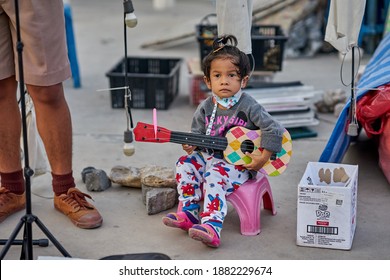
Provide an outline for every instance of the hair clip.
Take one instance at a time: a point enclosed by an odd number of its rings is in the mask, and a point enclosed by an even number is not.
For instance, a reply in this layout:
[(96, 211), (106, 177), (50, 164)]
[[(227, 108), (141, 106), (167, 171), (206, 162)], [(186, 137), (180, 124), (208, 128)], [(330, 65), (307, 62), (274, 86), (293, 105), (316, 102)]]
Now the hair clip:
[(220, 47), (214, 50), (213, 53), (214, 53), (222, 49), (225, 45), (223, 42), (225, 38), (223, 36), (221, 39), (220, 37), (217, 41), (217, 42)]
[(224, 45), (222, 45), (222, 46), (214, 50), (213, 53), (214, 53), (222, 49), (223, 47), (224, 49)]
[(222, 37), (218, 39), (217, 42), (219, 44), (221, 44), (222, 43), (223, 45), (223, 40), (226, 38)]

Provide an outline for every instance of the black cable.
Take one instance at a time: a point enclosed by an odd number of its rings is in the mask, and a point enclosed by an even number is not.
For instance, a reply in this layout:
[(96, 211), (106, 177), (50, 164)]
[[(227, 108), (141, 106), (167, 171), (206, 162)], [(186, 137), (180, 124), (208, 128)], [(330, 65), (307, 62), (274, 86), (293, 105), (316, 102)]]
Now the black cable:
[[(347, 87), (351, 85), (352, 85), (353, 88), (354, 86), (352, 83), (353, 83), (355, 78), (357, 77), (358, 73), (358, 71), (357, 70), (355, 75), (354, 72), (356, 71), (352, 70), (352, 78), (351, 83), (348, 84), (345, 83), (343, 79), (343, 73), (342, 75), (343, 70), (343, 66), (345, 61), (346, 54), (344, 54), (340, 70), (340, 79), (343, 85)], [(360, 49), (358, 46), (353, 46), (352, 49), (357, 47), (358, 49), (359, 58), (358, 61), (358, 65), (357, 69), (361, 68), (360, 67), (361, 58)], [(352, 64), (352, 69), (354, 69), (354, 52), (352, 51)]]
[(129, 69), (128, 68), (127, 46), (127, 28), (125, 20), (126, 15), (126, 11), (124, 14), (124, 53), (125, 59), (124, 57), (125, 69), (125, 92), (124, 96), (125, 100), (125, 107), (127, 119), (127, 130), (129, 130), (133, 128), (133, 122), (130, 105), (129, 106), (129, 101), (131, 101), (131, 91), (129, 87), (128, 76)]

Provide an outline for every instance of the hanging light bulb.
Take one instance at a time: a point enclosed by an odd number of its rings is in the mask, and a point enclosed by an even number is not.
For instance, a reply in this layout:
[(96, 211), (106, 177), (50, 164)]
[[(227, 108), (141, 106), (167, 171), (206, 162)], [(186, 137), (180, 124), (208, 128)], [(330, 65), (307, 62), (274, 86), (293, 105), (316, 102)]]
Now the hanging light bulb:
[(124, 133), (124, 140), (123, 153), (127, 156), (132, 156), (135, 152), (135, 147), (133, 144), (133, 135), (131, 130), (126, 130)]
[(123, 4), (124, 6), (125, 19), (125, 23), (127, 27), (132, 28), (136, 26), (138, 22), (137, 19), (137, 18), (134, 13), (134, 10), (133, 5), (131, 0), (124, 0)]

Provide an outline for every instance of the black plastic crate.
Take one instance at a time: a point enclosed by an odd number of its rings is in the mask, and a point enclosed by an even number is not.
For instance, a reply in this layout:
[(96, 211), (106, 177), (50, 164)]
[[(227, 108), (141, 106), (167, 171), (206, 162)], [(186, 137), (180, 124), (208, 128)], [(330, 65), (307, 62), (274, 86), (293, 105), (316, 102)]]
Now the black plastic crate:
[(196, 27), (196, 34), (199, 45), (200, 57), (200, 63), (202, 67), (202, 64), (203, 58), (209, 54), (212, 50), (212, 46), (214, 41), (218, 34), (217, 26), (216, 21), (216, 14), (209, 14), (204, 17)]
[[(276, 25), (253, 25), (251, 29), (251, 34), (252, 52), (255, 62), (255, 71), (270, 71), (274, 72), (282, 70), (282, 64), (284, 56), (284, 47), (288, 37), (285, 36), (280, 26)], [(217, 25), (209, 24), (201, 24), (196, 25), (196, 32), (200, 53), (200, 61), (211, 52), (214, 39), (217, 37)]]
[[(131, 100), (128, 105), (132, 108), (148, 108), (167, 109), (179, 91), (180, 67), (182, 62), (181, 58), (127, 57), (127, 64), (128, 70), (127, 74), (128, 84), (131, 91)], [(109, 84), (110, 88), (125, 87), (125, 71), (126, 69), (125, 58), (121, 59), (106, 75), (109, 79)], [(124, 95), (126, 90), (111, 90), (111, 94), (112, 108), (124, 108), (125, 104)]]

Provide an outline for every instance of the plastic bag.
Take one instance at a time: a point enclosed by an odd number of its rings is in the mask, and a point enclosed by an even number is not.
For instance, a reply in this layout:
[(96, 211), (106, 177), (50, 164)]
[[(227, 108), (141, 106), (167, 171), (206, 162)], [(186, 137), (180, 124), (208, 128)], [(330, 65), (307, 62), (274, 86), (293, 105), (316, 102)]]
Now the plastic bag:
[(378, 90), (373, 90), (368, 93), (359, 100), (356, 111), (357, 119), (366, 131), (367, 136), (371, 138), (375, 137), (378, 144), (379, 166), (390, 184), (390, 83), (384, 86), (378, 87)]
[(390, 84), (384, 86), (378, 87), (378, 90), (373, 90), (368, 93), (361, 98), (358, 103), (356, 112), (357, 116), (357, 119), (366, 131), (368, 137), (372, 137), (374, 135), (378, 135), (382, 133), (384, 129), (384, 123), (387, 117), (387, 113), (390, 113)]
[[(34, 176), (42, 175), (49, 171), (48, 166), (48, 162), (46, 152), (41, 138), (37, 129), (36, 121), (36, 117), (34, 107), (32, 100), (28, 94), (25, 95), (26, 111), (27, 139), (28, 144), (29, 158), (29, 166), (34, 172)], [(20, 141), (21, 149), (21, 160), (24, 160), (23, 143), (23, 134)]]
[(379, 166), (387, 179), (387, 180), (390, 184), (390, 113), (388, 113), (387, 116), (386, 120), (384, 122), (383, 129), (384, 127), (383, 132), (379, 137), (379, 145), (378, 149), (379, 157)]

